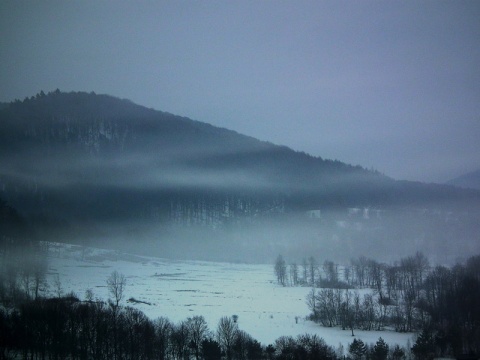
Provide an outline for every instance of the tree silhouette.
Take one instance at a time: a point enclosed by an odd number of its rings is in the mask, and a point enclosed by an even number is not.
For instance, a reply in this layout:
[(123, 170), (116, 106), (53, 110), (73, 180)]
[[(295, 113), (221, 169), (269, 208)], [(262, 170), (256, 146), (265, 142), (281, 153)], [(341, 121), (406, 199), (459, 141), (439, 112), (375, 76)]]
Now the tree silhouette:
[(234, 345), (238, 330), (237, 324), (235, 324), (232, 318), (228, 317), (222, 317), (219, 322), (217, 329), (217, 335), (218, 341), (221, 347), (225, 353), (227, 360), (232, 359), (232, 350)]
[(381, 337), (380, 337), (374, 346), (372, 353), (372, 359), (375, 360), (386, 360), (388, 355), (389, 349), (389, 347)]
[(355, 360), (361, 360), (363, 356), (366, 352), (366, 347), (362, 340), (358, 339), (354, 339), (352, 343), (349, 346), (349, 352)]
[(213, 339), (204, 339), (201, 344), (203, 357), (206, 360), (221, 360), (222, 352), (219, 343)]
[(277, 281), (284, 286), (286, 285), (287, 267), (286, 263), (282, 256), (280, 255), (279, 255), (276, 260), (274, 269), (277, 277)]
[(126, 285), (126, 279), (124, 275), (119, 273), (115, 270), (110, 276), (107, 280), (107, 284), (110, 295), (112, 296), (114, 301), (115, 307), (118, 307), (120, 302), (124, 296), (124, 292)]

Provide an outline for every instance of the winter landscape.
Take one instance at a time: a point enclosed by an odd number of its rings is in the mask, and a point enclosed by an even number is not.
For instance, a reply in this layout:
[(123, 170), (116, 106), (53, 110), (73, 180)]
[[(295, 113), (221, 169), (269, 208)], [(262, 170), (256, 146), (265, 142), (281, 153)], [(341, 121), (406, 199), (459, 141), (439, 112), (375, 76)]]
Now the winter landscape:
[[(175, 324), (199, 314), (204, 317), (210, 329), (215, 330), (221, 317), (237, 315), (239, 328), (245, 331), (264, 345), (273, 344), (276, 339), (282, 336), (297, 336), (307, 333), (320, 335), (330, 346), (338, 347), (341, 343), (346, 350), (353, 339), (350, 330), (342, 330), (338, 327), (328, 328), (307, 320), (310, 311), (306, 303), (307, 294), (312, 290), (308, 287), (285, 287), (277, 283), (272, 264), (259, 265), (192, 261), (178, 261), (127, 254), (110, 250), (102, 250), (55, 243), (48, 244), (49, 258), (49, 268), (47, 280), (50, 293), (55, 297), (57, 278), (63, 295), (73, 292), (83, 299), (85, 291), (92, 290), (95, 297), (106, 301), (110, 296), (107, 285), (107, 280), (113, 271), (119, 271), (126, 276), (126, 287), (122, 305), (135, 307), (152, 319), (162, 316), (169, 318)], [(380, 336), (391, 345), (399, 344), (403, 347), (414, 342), (414, 333), (401, 333), (393, 331), (369, 331), (355, 330), (356, 336), (367, 344), (374, 344)], [(128, 301), (132, 297), (137, 301)]]
[(471, 1), (309, 1), (192, 1), (2, 0), (0, 4), (0, 333), (0, 360), (422, 360), (445, 359), (476, 360), (480, 359), (480, 75), (480, 2)]

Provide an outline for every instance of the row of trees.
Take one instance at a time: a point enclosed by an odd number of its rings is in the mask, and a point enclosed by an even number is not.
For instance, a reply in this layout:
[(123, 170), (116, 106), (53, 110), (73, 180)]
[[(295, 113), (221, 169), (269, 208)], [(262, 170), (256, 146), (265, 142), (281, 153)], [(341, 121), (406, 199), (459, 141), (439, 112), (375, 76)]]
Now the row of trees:
[(276, 359), (288, 360), (291, 359), (345, 359), (360, 360), (364, 359), (373, 360), (403, 360), (407, 358), (411, 358), (411, 353), (397, 345), (392, 348), (380, 337), (375, 344), (366, 344), (360, 339), (354, 339), (349, 345), (346, 352), (341, 344), (335, 352), (330, 346), (326, 345), (324, 340), (316, 335), (304, 334), (306, 335), (300, 335), (296, 338), (289, 336), (285, 336), (281, 337), (275, 341), (275, 348), (272, 350), (277, 354)]
[[(294, 262), (288, 265), (282, 255), (280, 255), (276, 258), (274, 269), (278, 282), (284, 286), (290, 285), (293, 286), (306, 286), (329, 287), (341, 287), (346, 288), (353, 285), (340, 280), (339, 266), (332, 261), (326, 260), (324, 262), (321, 266), (315, 257), (311, 256), (303, 259), (301, 263)], [(345, 268), (346, 272), (350, 273), (350, 268)]]
[(295, 261), (288, 265), (285, 260), (280, 254), (276, 259), (274, 268), (278, 281), (283, 285), (340, 288), (369, 288), (376, 289), (381, 296), (386, 295), (390, 297), (394, 291), (403, 290), (408, 287), (419, 288), (430, 268), (428, 260), (423, 253), (418, 252), (413, 256), (404, 258), (392, 265), (378, 262), (363, 256), (356, 259), (352, 259), (348, 265), (342, 266), (326, 259), (322, 264), (313, 256), (303, 259), (300, 264)]
[[(306, 334), (296, 337), (281, 337), (272, 344), (265, 347), (247, 333), (239, 329), (237, 324), (238, 316), (226, 317), (221, 318), (215, 331), (211, 331), (202, 316), (194, 316), (175, 325), (163, 316), (152, 321), (140, 311), (132, 307), (124, 307), (119, 304), (125, 299), (126, 277), (114, 270), (106, 281), (110, 299), (106, 302), (94, 298), (93, 292), (88, 289), (82, 302), (74, 293), (63, 296), (59, 283), (56, 298), (26, 297), (20, 302), (6, 302), (10, 305), (0, 309), (0, 359), (22, 358), (27, 359), (112, 359), (116, 360), (145, 359), (202, 359), (206, 360), (291, 359), (307, 360), (312, 359), (339, 359), (344, 357), (343, 346), (336, 350), (329, 346), (319, 336)], [(391, 351), (382, 339), (370, 347), (355, 339), (347, 351), (354, 358), (358, 358), (358, 354), (369, 355), (373, 359), (401, 359), (397, 355), (406, 353), (398, 347)]]
[(408, 303), (403, 302), (399, 303), (394, 303), (387, 301), (381, 301), (373, 292), (368, 292), (361, 295), (358, 290), (322, 288), (317, 290), (313, 289), (307, 296), (306, 300), (311, 312), (309, 318), (314, 321), (322, 324), (323, 326), (330, 327), (340, 326), (343, 330), (350, 329), (354, 337), (354, 329), (369, 330), (376, 330), (393, 329), (398, 332), (405, 332), (408, 326), (411, 326), (412, 331), (419, 331), (429, 324), (430, 319), (426, 310), (414, 307), (410, 307)]
[(320, 268), (316, 259), (312, 256), (308, 258), (304, 258), (301, 264), (294, 262), (288, 265), (282, 255), (280, 255), (276, 258), (274, 269), (278, 282), (284, 286), (290, 285), (294, 286), (303, 285), (310, 285), (308, 286), (318, 285), (318, 283), (322, 278), (320, 272)]
[(184, 226), (207, 226), (215, 228), (247, 219), (251, 220), (258, 215), (266, 216), (283, 213), (285, 206), (283, 197), (279, 195), (264, 195), (243, 193), (225, 193), (213, 191), (209, 193), (199, 193), (177, 194), (177, 196), (170, 196), (169, 202), (170, 206), (168, 213), (169, 218), (174, 224), (178, 224)]
[[(115, 299), (105, 302), (91, 299), (91, 291), (86, 300), (81, 301), (73, 294), (58, 298), (30, 300), (12, 311), (0, 309), (0, 359), (22, 358), (27, 359), (114, 359), (118, 360), (149, 359), (183, 359), (226, 360), (295, 359), (302, 360), (325, 359), (340, 359), (345, 355), (342, 347), (336, 350), (327, 344), (319, 336), (306, 334), (295, 337), (280, 337), (272, 344), (265, 347), (244, 331), (239, 329), (235, 317), (221, 317), (215, 332), (209, 329), (203, 316), (194, 316), (176, 324), (163, 317), (152, 320), (148, 318), (140, 311), (131, 307), (117, 306)], [(376, 345), (366, 346), (359, 340), (355, 339), (348, 349), (350, 356), (355, 359), (367, 354), (373, 359), (402, 359), (406, 350), (397, 347), (389, 351), (388, 345), (380, 338)]]

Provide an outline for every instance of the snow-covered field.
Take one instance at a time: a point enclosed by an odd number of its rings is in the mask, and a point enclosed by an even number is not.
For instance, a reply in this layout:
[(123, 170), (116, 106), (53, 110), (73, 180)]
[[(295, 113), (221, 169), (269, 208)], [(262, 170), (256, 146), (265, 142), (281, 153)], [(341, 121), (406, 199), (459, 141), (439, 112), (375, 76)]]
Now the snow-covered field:
[[(272, 264), (262, 265), (240, 264), (194, 261), (180, 261), (132, 255), (108, 250), (85, 248), (79, 246), (51, 243), (49, 247), (49, 269), (47, 278), (51, 295), (56, 291), (59, 278), (63, 294), (72, 291), (83, 300), (87, 289), (91, 289), (96, 297), (105, 301), (109, 297), (106, 280), (115, 269), (126, 276), (127, 284), (123, 304), (137, 308), (153, 319), (163, 316), (176, 323), (196, 315), (204, 316), (211, 330), (215, 330), (219, 320), (222, 316), (238, 315), (239, 328), (244, 330), (265, 345), (284, 335), (294, 336), (305, 333), (318, 334), (330, 345), (336, 347), (341, 343), (345, 347), (353, 341), (350, 330), (343, 331), (338, 328), (326, 328), (304, 319), (310, 313), (304, 298), (311, 289), (303, 287), (283, 287), (276, 284)], [(388, 343), (406, 346), (409, 339), (413, 343), (411, 334), (402, 334), (391, 331), (377, 332), (356, 330), (354, 335), (367, 343), (375, 343), (380, 336)], [(150, 304), (126, 302), (131, 297)]]

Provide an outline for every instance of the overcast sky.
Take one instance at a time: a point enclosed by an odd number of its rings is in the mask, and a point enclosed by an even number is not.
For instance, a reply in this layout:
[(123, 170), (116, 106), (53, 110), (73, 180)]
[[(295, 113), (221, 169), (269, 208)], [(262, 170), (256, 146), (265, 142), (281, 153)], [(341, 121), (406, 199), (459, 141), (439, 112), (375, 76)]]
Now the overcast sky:
[(322, 157), (374, 168), (397, 179), (443, 182), (464, 173), (480, 168), (480, 1), (320, 1), (101, 1), (97, 0), (57, 1), (20, 1), (0, 0), (0, 101), (9, 101), (34, 95), (41, 90), (93, 91), (130, 99), (139, 104), (206, 122)]

